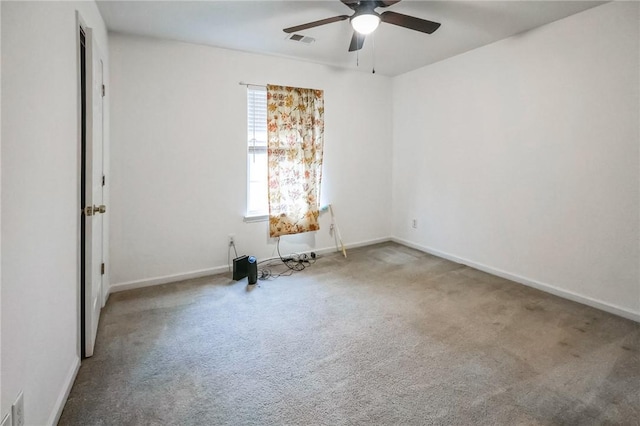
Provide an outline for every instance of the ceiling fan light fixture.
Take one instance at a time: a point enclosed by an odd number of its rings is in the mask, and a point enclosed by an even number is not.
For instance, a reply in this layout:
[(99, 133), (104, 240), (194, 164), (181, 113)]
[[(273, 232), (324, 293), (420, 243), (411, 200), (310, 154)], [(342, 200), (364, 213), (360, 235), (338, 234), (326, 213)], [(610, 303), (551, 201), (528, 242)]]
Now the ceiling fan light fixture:
[(380, 16), (374, 12), (369, 12), (367, 13), (357, 14), (351, 18), (351, 24), (354, 30), (362, 35), (366, 35), (372, 33), (378, 26), (380, 22)]

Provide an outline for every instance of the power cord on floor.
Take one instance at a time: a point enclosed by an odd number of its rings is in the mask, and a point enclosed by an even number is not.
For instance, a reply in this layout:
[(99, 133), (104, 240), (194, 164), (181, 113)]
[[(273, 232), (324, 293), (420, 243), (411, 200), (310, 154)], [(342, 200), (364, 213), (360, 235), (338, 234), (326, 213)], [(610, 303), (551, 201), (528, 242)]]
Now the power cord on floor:
[[(259, 262), (259, 265), (265, 263), (265, 264), (258, 269), (258, 280), (266, 280), (276, 278), (283, 276), (290, 276), (295, 272), (300, 272), (316, 262), (317, 255), (313, 252), (309, 254), (303, 253), (304, 254), (292, 253), (285, 257), (282, 256), (279, 246), (280, 238), (278, 238), (276, 247), (278, 252), (279, 260), (270, 260)], [(280, 265), (281, 263), (285, 265), (288, 270), (276, 273), (270, 268)]]

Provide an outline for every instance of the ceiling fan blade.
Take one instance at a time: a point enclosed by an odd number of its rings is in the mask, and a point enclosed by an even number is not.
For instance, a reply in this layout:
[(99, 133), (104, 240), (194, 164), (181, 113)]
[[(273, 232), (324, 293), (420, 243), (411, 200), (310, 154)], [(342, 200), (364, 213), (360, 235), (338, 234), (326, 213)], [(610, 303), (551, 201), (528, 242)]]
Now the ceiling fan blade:
[(354, 31), (350, 44), (349, 48), (349, 52), (356, 51), (362, 49), (364, 42), (365, 36), (358, 33)]
[(401, 1), (402, 0), (377, 0), (376, 2), (375, 0), (376, 6), (374, 7), (388, 7)]
[(437, 30), (441, 24), (436, 22), (426, 20), (390, 11), (386, 11), (380, 14), (381, 21), (402, 27), (430, 34)]
[(292, 27), (286, 28), (283, 31), (286, 33), (291, 33), (300, 31), (316, 27), (327, 24), (344, 20), (348, 19), (350, 17), (347, 15), (342, 15), (334, 17), (316, 21)]

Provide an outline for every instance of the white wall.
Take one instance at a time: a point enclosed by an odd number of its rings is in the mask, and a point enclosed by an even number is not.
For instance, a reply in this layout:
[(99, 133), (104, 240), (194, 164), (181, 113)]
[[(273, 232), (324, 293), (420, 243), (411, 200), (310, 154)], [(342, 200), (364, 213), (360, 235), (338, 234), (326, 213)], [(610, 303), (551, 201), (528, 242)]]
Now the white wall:
[(65, 394), (72, 382), (79, 363), (78, 341), (79, 319), (78, 305), (79, 297), (79, 155), (79, 111), (76, 9), (88, 26), (93, 27), (101, 50), (108, 55), (106, 29), (94, 2), (2, 2), (2, 130), (1, 162), (2, 220), (1, 226), (2, 260), (2, 363), (1, 416), (6, 415), (20, 390), (24, 391), (25, 419), (28, 425), (53, 424), (65, 401)]
[[(617, 2), (603, 5), (539, 28), (398, 77), (393, 80), (394, 145), (393, 152), (393, 234), (400, 240), (526, 283), (640, 320), (639, 227), (639, 5), (635, 2)], [(411, 229), (410, 220), (417, 217), (418, 229)]]
[[(239, 252), (265, 258), (273, 256), (276, 242), (268, 239), (267, 222), (243, 223), (246, 201), (246, 87), (237, 84), (241, 81), (259, 84), (269, 83), (323, 89), (325, 93), (325, 146), (322, 201), (333, 203), (344, 240), (351, 244), (389, 238), (391, 233), (390, 206), (391, 190), (389, 158), (391, 154), (391, 83), (388, 77), (341, 70), (321, 65), (184, 43), (110, 34), (112, 97), (111, 280), (115, 286), (133, 282), (137, 285), (154, 282), (154, 278), (186, 274), (196, 271), (226, 271), (228, 234), (234, 233)], [(284, 252), (335, 247), (329, 232), (330, 215), (322, 214), (320, 232), (282, 237), (281, 247)]]

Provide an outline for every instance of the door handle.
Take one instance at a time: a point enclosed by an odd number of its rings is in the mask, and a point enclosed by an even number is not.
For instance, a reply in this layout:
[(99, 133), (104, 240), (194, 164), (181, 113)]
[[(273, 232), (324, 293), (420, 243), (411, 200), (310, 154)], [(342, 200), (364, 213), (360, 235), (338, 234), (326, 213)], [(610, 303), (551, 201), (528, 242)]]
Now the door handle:
[(106, 211), (106, 206), (104, 205), (97, 206), (93, 205), (95, 206), (88, 206), (83, 209), (83, 213), (87, 216), (92, 216), (98, 213), (105, 213)]

